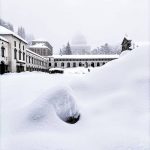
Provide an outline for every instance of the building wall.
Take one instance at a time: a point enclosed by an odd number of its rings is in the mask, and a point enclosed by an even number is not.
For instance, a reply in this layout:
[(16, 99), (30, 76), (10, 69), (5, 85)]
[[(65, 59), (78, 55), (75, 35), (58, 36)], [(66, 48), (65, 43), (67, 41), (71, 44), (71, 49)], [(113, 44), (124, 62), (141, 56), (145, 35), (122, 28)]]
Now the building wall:
[(48, 48), (37, 48), (39, 47), (35, 48), (29, 47), (30, 50), (42, 56), (51, 56), (52, 54), (52, 50), (51, 50)]
[(48, 69), (48, 59), (41, 56), (29, 50), (27, 50), (26, 61), (26, 70), (29, 71), (47, 71)]
[[(12, 35), (3, 35), (3, 37), (7, 39), (9, 41), (8, 52), (8, 57), (9, 71), (11, 72), (15, 72), (19, 71), (17, 69), (17, 67), (19, 67), (21, 68), (21, 66), (23, 70), (21, 71), (26, 71), (26, 52), (27, 44), (23, 41), (17, 38)], [(14, 57), (15, 49), (16, 51), (16, 58)], [(21, 59), (19, 59), (19, 53), (21, 53)], [(24, 58), (23, 60), (23, 56), (24, 54)], [(15, 41), (16, 43), (16, 44), (14, 43)]]
[[(9, 43), (6, 42), (2, 44), (1, 40), (0, 43), (0, 48), (3, 44), (6, 48), (6, 55), (3, 59), (1, 56), (1, 53), (0, 55), (0, 59), (6, 63), (7, 65), (8, 63), (8, 70), (9, 72), (13, 72), (30, 71), (48, 71), (48, 69), (53, 68), (64, 68), (83, 67), (99, 67), (110, 61), (114, 59), (117, 59), (117, 56), (109, 56), (109, 58), (107, 58), (107, 56), (103, 58), (101, 58), (102, 56), (96, 56), (89, 55), (81, 57), (75, 56), (71, 56), (69, 59), (69, 56), (55, 56), (57, 55), (48, 56), (44, 57), (28, 49), (27, 48), (27, 44), (23, 41), (22, 40), (17, 38), (12, 35), (3, 35), (3, 37), (7, 39)], [(15, 51), (16, 53), (16, 58), (15, 55)]]
[(89, 59), (85, 58), (81, 59), (68, 59), (66, 58), (67, 59), (52, 58), (53, 57), (49, 58), (49, 64), (52, 64), (48, 66), (50, 67), (48, 68), (66, 68), (81, 67), (99, 67), (116, 58), (106, 58), (100, 59), (102, 58), (97, 59), (99, 58), (95, 59), (94, 58), (92, 59), (93, 58)]

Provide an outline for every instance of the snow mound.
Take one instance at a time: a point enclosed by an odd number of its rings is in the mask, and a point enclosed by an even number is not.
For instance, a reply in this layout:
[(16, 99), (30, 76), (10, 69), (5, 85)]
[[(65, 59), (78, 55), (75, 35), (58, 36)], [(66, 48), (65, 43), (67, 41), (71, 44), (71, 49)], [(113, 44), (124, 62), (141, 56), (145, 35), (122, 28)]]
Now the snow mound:
[[(146, 46), (147, 47), (138, 47), (120, 58), (112, 61), (101, 67), (91, 69), (91, 71), (84, 74), (69, 73), (52, 75), (53, 74), (39, 73), (35, 72), (31, 73), (12, 74), (8, 74), (1, 76), (1, 118), (1, 138), (2, 136), (1, 144), (2, 150), (34, 150), (32, 149), (41, 150), (84, 150), (125, 150), (129, 149), (134, 150), (146, 150), (150, 149), (149, 140), (150, 140), (149, 131), (149, 104), (150, 94), (149, 96), (150, 82), (149, 61), (150, 47)], [(65, 122), (71, 115), (77, 117), (80, 113), (82, 116), (78, 122), (78, 123), (72, 125)]]

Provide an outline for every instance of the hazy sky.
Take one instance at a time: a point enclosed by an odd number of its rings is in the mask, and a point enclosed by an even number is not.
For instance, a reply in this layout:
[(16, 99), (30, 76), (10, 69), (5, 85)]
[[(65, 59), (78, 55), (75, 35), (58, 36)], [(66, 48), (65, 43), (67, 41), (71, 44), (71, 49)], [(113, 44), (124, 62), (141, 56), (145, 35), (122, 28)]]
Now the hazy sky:
[(113, 44), (120, 42), (125, 34), (128, 34), (133, 40), (138, 41), (149, 41), (149, 26), (150, 28), (149, 19), (150, 18), (149, 11), (150, 7), (149, 4), (149, 0), (0, 0), (0, 13), (3, 20), (11, 22), (16, 27), (22, 25), (26, 30), (26, 32), (31, 33), (37, 38), (43, 38), (48, 40), (52, 45), (56, 51), (69, 41), (71, 41), (72, 37), (77, 33), (82, 33), (86, 38), (88, 42), (93, 48), (101, 45), (106, 42)]

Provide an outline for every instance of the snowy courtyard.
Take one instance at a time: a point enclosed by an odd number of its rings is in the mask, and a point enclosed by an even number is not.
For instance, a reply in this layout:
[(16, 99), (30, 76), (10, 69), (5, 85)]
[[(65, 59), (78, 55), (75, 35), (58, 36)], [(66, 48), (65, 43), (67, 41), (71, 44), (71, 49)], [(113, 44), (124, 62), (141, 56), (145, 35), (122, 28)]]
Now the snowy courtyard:
[[(150, 138), (149, 131), (149, 103), (150, 97), (149, 92), (150, 88), (149, 55), (149, 46), (137, 48), (125, 54), (120, 56), (120, 58), (109, 62), (105, 66), (94, 68), (90, 68), (90, 73), (87, 68), (65, 69), (64, 74), (52, 74), (37, 72), (11, 73), (0, 76), (1, 87), (1, 144), (2, 150), (149, 150), (150, 148), (149, 142)], [(66, 118), (73, 116), (80, 116), (78, 123), (72, 124), (66, 123)]]

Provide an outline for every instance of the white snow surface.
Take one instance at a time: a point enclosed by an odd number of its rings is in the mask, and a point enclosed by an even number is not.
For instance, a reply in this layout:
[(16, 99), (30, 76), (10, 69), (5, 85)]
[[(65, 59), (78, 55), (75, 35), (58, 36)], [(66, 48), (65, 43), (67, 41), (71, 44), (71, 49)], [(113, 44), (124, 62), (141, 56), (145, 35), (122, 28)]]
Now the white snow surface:
[(111, 55), (53, 55), (53, 57), (57, 59), (58, 58), (59, 59), (63, 58), (70, 59), (68, 58), (79, 59), (86, 58), (90, 59), (95, 58), (93, 59), (98, 58), (96, 59), (101, 58), (119, 58), (119, 55), (115, 54)]
[[(140, 47), (115, 60), (114, 60), (99, 68), (91, 68), (90, 72), (82, 71), (85, 73), (75, 73), (78, 69), (74, 72), (69, 70), (62, 74), (50, 74), (37, 72), (13, 73), (0, 76), (1, 86), (1, 150), (150, 150), (149, 142), (150, 138), (149, 131), (149, 105), (150, 96), (149, 92), (150, 88), (149, 55), (150, 47), (140, 48)], [(81, 119), (75, 124), (69, 124), (64, 121), (66, 117), (81, 113)]]
[(34, 45), (32, 45), (28, 48), (45, 48), (50, 49), (43, 43), (38, 43)]

